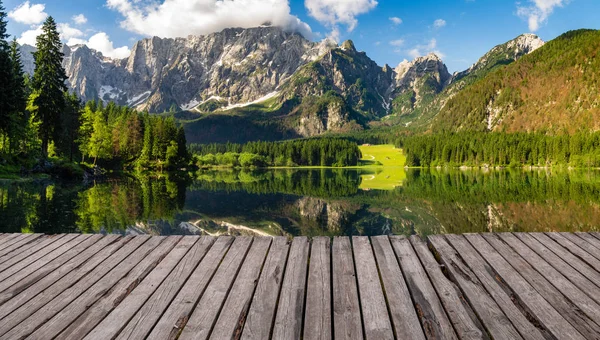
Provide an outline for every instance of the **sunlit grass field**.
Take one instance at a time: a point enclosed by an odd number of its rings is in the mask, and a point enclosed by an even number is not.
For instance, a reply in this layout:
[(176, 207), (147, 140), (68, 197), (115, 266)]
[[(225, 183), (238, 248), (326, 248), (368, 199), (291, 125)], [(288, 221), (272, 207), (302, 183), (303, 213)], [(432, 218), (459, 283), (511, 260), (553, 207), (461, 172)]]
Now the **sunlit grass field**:
[(362, 182), (360, 188), (364, 190), (391, 190), (401, 185), (406, 178), (406, 174), (404, 168), (406, 162), (406, 158), (402, 150), (397, 148), (393, 145), (364, 145), (360, 147), (363, 157), (361, 160), (361, 165), (364, 170), (362, 177)]

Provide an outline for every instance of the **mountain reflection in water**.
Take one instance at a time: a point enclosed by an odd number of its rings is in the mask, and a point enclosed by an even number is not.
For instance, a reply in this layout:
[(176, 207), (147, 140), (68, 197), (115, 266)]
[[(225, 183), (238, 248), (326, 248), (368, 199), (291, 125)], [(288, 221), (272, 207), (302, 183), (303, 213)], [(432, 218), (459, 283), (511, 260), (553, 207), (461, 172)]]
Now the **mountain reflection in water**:
[(0, 184), (0, 232), (63, 233), (67, 232), (175, 235), (183, 234), (222, 235), (282, 235), (286, 236), (412, 234), (521, 231), (598, 231), (600, 226), (600, 172), (590, 171), (549, 172), (545, 171), (473, 171), (409, 170), (400, 177), (405, 178), (399, 187), (396, 181), (387, 190), (369, 189), (368, 180), (378, 174), (365, 170), (329, 169), (307, 170), (282, 170), (248, 171), (227, 170), (198, 172), (194, 174), (139, 175), (114, 179), (88, 186), (70, 183), (14, 183)]

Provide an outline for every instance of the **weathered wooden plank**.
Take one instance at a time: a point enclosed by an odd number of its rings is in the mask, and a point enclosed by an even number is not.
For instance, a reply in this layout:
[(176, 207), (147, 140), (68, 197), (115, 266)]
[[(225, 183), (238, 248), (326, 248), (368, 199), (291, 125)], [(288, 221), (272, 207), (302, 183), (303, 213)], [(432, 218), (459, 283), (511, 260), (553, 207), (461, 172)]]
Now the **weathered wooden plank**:
[(596, 286), (600, 287), (600, 272), (594, 270), (591, 266), (575, 255), (561, 246), (545, 234), (539, 233), (530, 233), (528, 235), (534, 238), (543, 244), (547, 248), (551, 250), (562, 259), (568, 262), (572, 267), (576, 269), (582, 274), (596, 284)]
[[(143, 251), (144, 247), (148, 245), (149, 249), (138, 256), (134, 254), (129, 258), (90, 288), (33, 333), (30, 338), (39, 339), (55, 339), (63, 330), (80, 316), (89, 308), (93, 308), (98, 307), (94, 304), (101, 298), (107, 299), (118, 302), (122, 300), (122, 296), (128, 293), (130, 289), (132, 290), (162, 261), (182, 237), (176, 236), (172, 236), (165, 239), (160, 237), (164, 241), (157, 240), (153, 248), (151, 245), (152, 239), (139, 249)], [(69, 332), (60, 338), (80, 339)], [(95, 323), (99, 321), (91, 319), (90, 322)], [(72, 330), (77, 332), (77, 328)], [(80, 331), (85, 332), (81, 328)]]
[(545, 338), (537, 328), (529, 322), (521, 310), (512, 302), (511, 298), (500, 285), (504, 283), (499, 282), (489, 273), (493, 272), (480, 257), (476, 257), (471, 261), (468, 257), (464, 259), (459, 254), (446, 240), (443, 235), (435, 235), (428, 238), (452, 279), (460, 286), (462, 292), (479, 317), (493, 339), (534, 339), (541, 340)]
[[(8, 290), (0, 294), (0, 301), (7, 301), (0, 306), (0, 315), (10, 315), (10, 319), (15, 316), (12, 312), (27, 304), (27, 302), (35, 298), (36, 303), (32, 303), (32, 310), (42, 306), (71, 285), (76, 284), (78, 280), (90, 271), (96, 266), (131, 239), (122, 239), (118, 242), (112, 243), (118, 239), (118, 236), (114, 235), (105, 237), (87, 250), (60, 268), (60, 270), (56, 270), (31, 286), (22, 292)], [(95, 247), (101, 247), (101, 250), (96, 254), (88, 252)], [(0, 323), (0, 330), (6, 321), (3, 319)], [(103, 241), (108, 241), (105, 245)], [(40, 295), (41, 292), (45, 293)]]
[[(8, 269), (1, 274), (6, 274), (14, 272), (10, 275), (0, 283), (0, 291), (4, 291), (18, 283), (21, 280), (32, 274), (36, 274), (46, 266), (53, 262), (66, 252), (92, 237), (92, 235), (85, 235), (70, 237), (74, 235), (67, 235), (66, 237), (62, 238), (58, 241), (53, 243), (44, 249), (45, 256), (39, 258), (28, 265), (18, 270), (16, 268), (30, 261), (26, 260), (21, 261), (20, 263)], [(50, 265), (52, 270), (56, 267), (54, 265)], [(62, 240), (69, 240), (63, 243)], [(38, 256), (32, 256), (32, 258), (36, 258)], [(94, 239), (93, 243), (98, 239)], [(89, 243), (85, 244), (89, 246)]]
[(446, 312), (457, 334), (460, 339), (490, 339), (483, 326), (459, 290), (443, 273), (438, 263), (424, 241), (419, 236), (413, 235), (410, 239), (412, 245), (428, 275), (431, 282), (438, 294)]
[(388, 236), (377, 236), (371, 238), (373, 248), (379, 269), (390, 312), (395, 335), (399, 339), (407, 339), (424, 340), (425, 338), (420, 322), (415, 310), (412, 300), (397, 259), (391, 246)]
[[(199, 243), (197, 237), (183, 237), (171, 236), (160, 245), (166, 245), (167, 249), (174, 246), (162, 260), (156, 259), (154, 263), (161, 262), (146, 277), (144, 273), (153, 267), (142, 262), (124, 278), (120, 281), (105, 295), (83, 313), (55, 339), (82, 339), (115, 308), (122, 305), (130, 307), (133, 305), (142, 306), (156, 290), (166, 284), (172, 284), (171, 289), (177, 289), (176, 282), (170, 274), (186, 254), (192, 253), (196, 249), (190, 250), (194, 245), (204, 243), (206, 248), (212, 244), (212, 238), (205, 238)], [(155, 306), (160, 304), (153, 300)], [(137, 282), (142, 283), (136, 286)], [(141, 276), (145, 276), (142, 281)], [(101, 337), (105, 339), (110, 337)]]
[(254, 239), (253, 243), (236, 278), (235, 282), (229, 294), (215, 325), (210, 337), (212, 339), (239, 339), (241, 335), (248, 311), (256, 285), (260, 276), (261, 269), (266, 258), (272, 238), (264, 237), (259, 237)]
[(42, 234), (28, 234), (23, 237), (19, 238), (19, 240), (11, 245), (4, 247), (0, 245), (0, 264), (5, 262), (7, 260), (12, 258), (16, 256), (21, 252), (35, 245), (38, 240), (44, 235)]
[(61, 280), (47, 290), (16, 310), (0, 321), (0, 339), (17, 339), (28, 335), (55, 315), (98, 282), (105, 277), (109, 277), (113, 269), (125, 266), (129, 267), (133, 259), (139, 259), (151, 248), (155, 248), (158, 242), (162, 241), (162, 238), (152, 238), (148, 236), (136, 236), (130, 241), (95, 268), (75, 284)]
[(273, 339), (297, 339), (301, 338), (306, 283), (308, 264), (309, 249), (310, 245), (307, 237), (298, 237), (293, 240), (290, 251), (279, 299), (279, 303), (276, 315), (273, 331)]
[(589, 234), (595, 237), (599, 240), (600, 240), (600, 233), (598, 232), (590, 232)]
[(578, 270), (583, 275), (596, 284), (596, 286), (600, 287), (600, 273), (596, 270), (566, 249), (558, 244), (545, 234), (539, 233), (531, 233), (527, 235), (534, 238), (557, 255), (571, 266)]
[(451, 323), (437, 295), (409, 241), (405, 236), (390, 236), (390, 240), (402, 269), (414, 302), (416, 310), (427, 338), (442, 339), (457, 339), (457, 337)]
[(242, 339), (249, 340), (253, 340), (266, 339), (270, 337), (279, 294), (283, 280), (283, 276), (288, 256), (290, 245), (288, 241), (285, 237), (276, 237), (273, 241), (266, 260), (257, 286), (254, 295), (242, 335)]
[[(0, 284), (4, 289), (0, 293), (0, 304), (24, 290), (41, 279), (44, 279), (51, 275), (55, 270), (60, 269), (64, 266), (66, 262), (83, 252), (89, 247), (93, 245), (104, 237), (101, 235), (93, 235), (86, 237), (83, 241), (71, 248), (71, 243), (66, 243), (61, 247), (68, 250), (46, 264), (46, 257), (40, 260), (44, 260), (41, 265), (37, 262), (22, 270)], [(60, 252), (61, 248), (54, 250)], [(72, 242), (76, 242), (74, 239)]]
[(44, 236), (42, 240), (33, 247), (27, 250), (5, 262), (0, 265), (0, 282), (1, 282), (13, 274), (42, 258), (61, 246), (77, 237), (77, 235), (72, 234), (70, 235), (58, 235)]
[(379, 276), (377, 265), (374, 257), (372, 248), (368, 237), (353, 236), (352, 241), (353, 251), (356, 267), (359, 296), (361, 303), (361, 311), (366, 339), (392, 339), (394, 336), (388, 311)]
[(304, 319), (304, 335), (303, 339), (312, 340), (327, 340), (332, 339), (332, 335), (331, 284), (331, 241), (329, 237), (315, 237), (312, 241), (310, 257), (308, 278), (306, 296), (306, 305)]
[(556, 310), (585, 336), (592, 339), (600, 334), (600, 305), (592, 300), (528, 247), (511, 234), (505, 235), (505, 240), (510, 238), (510, 245), (500, 240), (496, 234), (484, 234), (483, 238), (519, 272)]
[(363, 339), (363, 332), (362, 323), (354, 263), (350, 241), (348, 237), (335, 237), (333, 241), (332, 250), (333, 288), (333, 307), (334, 335), (335, 339)]
[[(518, 272), (480, 235), (472, 235), (458, 236), (447, 236), (457, 249), (466, 247), (469, 242), (481, 255), (510, 288), (515, 296), (531, 315), (534, 315), (541, 325), (557, 338), (582, 339), (586, 339), (579, 330), (584, 330), (586, 335), (598, 335), (597, 330), (591, 327), (594, 322), (576, 322), (577, 328), (572, 325), (569, 321), (573, 322), (578, 321), (575, 317), (568, 321), (561, 314), (573, 311), (566, 303), (561, 294), (549, 285), (542, 285), (543, 279), (539, 274), (534, 277), (528, 277), (527, 273), (533, 274), (533, 269), (527, 271), (528, 266), (518, 268), (527, 272), (522, 274)], [(524, 276), (526, 276), (532, 280), (538, 279), (542, 281), (536, 283), (536, 287), (532, 286)], [(556, 302), (555, 306), (547, 301)]]
[[(131, 294), (121, 303), (100, 323), (86, 336), (86, 339), (114, 339), (144, 304), (147, 300), (134, 298)], [(203, 289), (203, 277), (197, 274), (203, 265), (211, 258), (215, 258), (214, 253), (220, 249), (226, 238), (220, 237), (214, 244), (208, 253), (192, 275), (162, 318), (159, 323), (170, 320), (174, 320), (173, 325), (177, 322), (177, 318), (173, 319), (168, 316), (172, 314), (174, 305), (176, 305), (175, 312), (183, 312), (186, 308), (191, 311), (196, 300), (195, 299), (186, 297), (182, 299), (181, 297), (187, 293), (195, 293), (200, 294)], [(146, 283), (141, 283), (157, 289), (159, 284), (153, 285), (154, 279), (149, 276)], [(163, 263), (155, 271), (157, 276), (162, 272)], [(147, 291), (141, 284), (138, 288), (142, 291)], [(214, 262), (221, 261), (223, 250), (220, 257)], [(210, 277), (212, 273), (205, 274)], [(141, 293), (134, 291), (135, 295)], [(164, 336), (160, 339), (165, 339), (168, 337)], [(160, 327), (156, 325), (155, 330)], [(190, 289), (193, 285), (194, 289)]]
[(577, 257), (586, 263), (600, 273), (600, 260), (595, 257), (586, 249), (584, 249), (584, 246), (594, 251), (595, 247), (578, 237), (572, 234), (564, 233), (565, 234), (555, 233), (546, 233), (546, 235), (553, 239), (556, 242), (561, 245)]
[(211, 282), (210, 282), (181, 334), (180, 339), (207, 339), (210, 335), (212, 329), (217, 317), (248, 251), (252, 242), (252, 237), (237, 237), (216, 272)]
[(196, 243), (183, 258), (165, 280), (161, 283), (159, 287), (127, 324), (116, 338), (119, 339), (145, 339), (147, 335), (167, 308), (180, 289), (185, 283), (193, 271), (198, 265), (214, 242), (214, 238), (203, 238), (200, 242)]
[[(578, 287), (590, 297), (597, 302), (600, 303), (600, 290), (597, 285), (586, 277), (575, 268), (571, 266), (571, 262), (567, 263), (568, 259), (562, 260), (564, 259), (549, 249), (535, 238), (528, 234), (522, 233), (514, 233), (518, 238), (548, 263)], [(507, 235), (500, 234), (500, 237), (508, 243), (510, 239)], [(549, 243), (554, 241), (548, 239)]]
[(575, 235), (582, 239), (586, 241), (591, 245), (593, 246), (593, 250), (592, 248), (589, 248), (585, 247), (588, 249), (592, 249), (590, 251), (595, 257), (600, 259), (600, 240), (591, 235), (590, 233), (576, 232)]
[(9, 246), (18, 241), (26, 235), (24, 234), (13, 233), (11, 234), (4, 234), (4, 237), (0, 239), (0, 247), (5, 247)]

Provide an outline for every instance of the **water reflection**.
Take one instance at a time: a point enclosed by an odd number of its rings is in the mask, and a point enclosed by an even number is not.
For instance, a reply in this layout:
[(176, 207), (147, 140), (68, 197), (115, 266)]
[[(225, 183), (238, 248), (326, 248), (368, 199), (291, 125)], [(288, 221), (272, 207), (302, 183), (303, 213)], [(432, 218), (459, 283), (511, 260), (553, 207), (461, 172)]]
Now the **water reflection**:
[[(394, 169), (403, 173), (385, 173), (366, 170), (320, 170), (227, 171), (206, 171), (193, 174), (163, 175), (139, 175), (107, 181), (89, 186), (75, 185), (71, 183), (24, 183), (0, 184), (0, 232), (58, 232), (115, 233), (242, 235), (339, 235), (422, 234), (500, 231), (581, 231), (598, 230), (600, 225), (600, 173), (588, 171), (549, 172), (545, 171), (431, 171)], [(379, 187), (391, 190), (376, 190), (367, 182), (375, 180)], [(398, 178), (405, 178), (399, 187)]]

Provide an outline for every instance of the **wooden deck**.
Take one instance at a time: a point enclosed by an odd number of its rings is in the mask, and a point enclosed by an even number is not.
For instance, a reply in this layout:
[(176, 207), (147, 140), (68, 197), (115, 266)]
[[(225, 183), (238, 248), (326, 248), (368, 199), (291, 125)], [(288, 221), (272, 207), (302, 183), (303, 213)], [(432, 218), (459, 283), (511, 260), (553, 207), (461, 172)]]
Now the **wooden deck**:
[(315, 238), (297, 237), (291, 241), (282, 237), (170, 237), (79, 235), (0, 234), (0, 339), (269, 339), (600, 339), (600, 235), (596, 233), (559, 233), (533, 234), (498, 234), (440, 235), (423, 240), (418, 237), (405, 238), (400, 236)]

